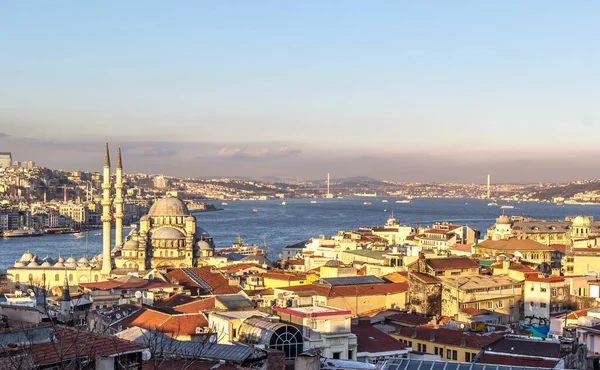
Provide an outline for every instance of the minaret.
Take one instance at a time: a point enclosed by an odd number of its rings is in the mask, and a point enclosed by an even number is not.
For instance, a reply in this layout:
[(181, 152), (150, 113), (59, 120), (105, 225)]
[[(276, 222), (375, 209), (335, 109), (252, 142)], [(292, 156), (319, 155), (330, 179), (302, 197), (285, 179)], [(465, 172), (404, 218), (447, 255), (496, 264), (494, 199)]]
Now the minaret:
[(490, 184), (491, 176), (489, 173), (487, 176), (487, 199), (490, 199), (491, 192), (490, 191)]
[(122, 229), (123, 215), (123, 204), (122, 191), (123, 187), (122, 178), (122, 165), (121, 150), (119, 145), (118, 153), (116, 173), (115, 194), (114, 202), (115, 206), (115, 245), (119, 246), (123, 244), (122, 237), (123, 233)]
[(110, 274), (111, 268), (111, 219), (110, 210), (111, 204), (110, 193), (111, 189), (110, 178), (110, 158), (109, 154), (108, 141), (106, 141), (105, 153), (104, 156), (103, 179), (102, 187), (103, 191), (103, 198), (101, 202), (103, 209), (101, 220), (103, 224), (103, 247), (102, 254), (103, 258), (102, 265), (102, 275), (107, 276)]

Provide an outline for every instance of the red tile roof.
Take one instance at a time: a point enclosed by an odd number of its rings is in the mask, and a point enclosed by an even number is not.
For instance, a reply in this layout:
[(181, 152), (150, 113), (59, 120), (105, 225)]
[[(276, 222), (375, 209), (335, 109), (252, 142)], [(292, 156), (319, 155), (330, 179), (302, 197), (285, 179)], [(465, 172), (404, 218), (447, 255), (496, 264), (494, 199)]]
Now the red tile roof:
[(467, 308), (462, 308), (461, 311), (462, 312), (470, 316), (480, 316), (488, 314), (485, 311), (470, 307), (465, 307)]
[(533, 240), (529, 239), (523, 239), (511, 238), (507, 240), (486, 240), (478, 244), (476, 248), (495, 250), (508, 251), (533, 251), (531, 250), (540, 251), (553, 251), (554, 248), (547, 246)]
[(105, 357), (134, 352), (140, 352), (148, 347), (136, 343), (123, 340), (117, 337), (97, 334), (90, 332), (78, 330), (58, 325), (53, 330), (56, 340), (32, 345), (27, 351), (33, 354), (35, 364), (38, 366), (47, 365), (63, 362), (79, 357), (87, 356), (94, 357), (104, 356)]
[(472, 250), (472, 249), (471, 245), (465, 244), (456, 244), (448, 249), (451, 251), (468, 252), (469, 254)]
[(189, 271), (197, 276), (201, 280), (211, 287), (210, 291), (206, 291), (195, 282), (185, 273), (180, 269), (174, 269), (167, 272), (167, 276), (172, 282), (175, 281), (189, 289), (201, 295), (204, 294), (235, 294), (242, 290), (239, 286), (230, 285), (228, 279), (224, 277), (221, 273), (217, 271), (213, 272), (211, 267), (201, 267), (199, 268), (190, 268)]
[(456, 257), (436, 258), (432, 258), (426, 259), (426, 263), (432, 268), (436, 270), (459, 269), (479, 269), (479, 264), (467, 257), (458, 256)]
[(411, 271), (408, 276), (412, 276), (423, 282), (428, 284), (439, 283), (440, 281), (439, 279), (433, 276), (423, 273), (416, 271)]
[(495, 342), (504, 336), (506, 333), (492, 333), (480, 334), (469, 332), (465, 333), (461, 330), (452, 329), (443, 327), (438, 327), (437, 329), (432, 325), (420, 325), (422, 326), (413, 327), (397, 326), (396, 330), (396, 334), (405, 337), (409, 340), (413, 338), (430, 341), (447, 345), (460, 346), (462, 338), (464, 338), (465, 344), (466, 347), (480, 349), (490, 344)]
[(200, 300), (196, 300), (185, 304), (174, 307), (173, 310), (177, 312), (184, 313), (200, 313), (209, 310), (215, 310), (215, 305), (216, 299), (213, 297)]
[(514, 366), (521, 366), (553, 369), (558, 364), (559, 360), (555, 360), (545, 359), (538, 357), (514, 356), (508, 355), (502, 355), (485, 353), (475, 362), (478, 363), (499, 365)]
[(560, 244), (551, 244), (549, 247), (560, 253), (565, 254), (566, 252), (566, 245)]
[(526, 281), (541, 282), (551, 283), (556, 282), (564, 282), (565, 278), (568, 278), (564, 276), (539, 277), (541, 276), (535, 274), (531, 274), (526, 276)]
[(417, 326), (426, 324), (430, 323), (432, 319), (429, 317), (422, 316), (409, 313), (398, 313), (386, 317), (386, 321), (387, 320), (404, 324), (410, 324), (407, 326)]
[(150, 330), (156, 330), (161, 332), (166, 335), (174, 337), (192, 335), (196, 333), (196, 327), (208, 327), (208, 322), (203, 313), (187, 314), (170, 314), (146, 308), (145, 307), (125, 318), (112, 324), (115, 329), (122, 325), (122, 329), (136, 326)]
[(305, 276), (301, 276), (292, 274), (280, 273), (270, 272), (259, 274), (259, 276), (270, 279), (288, 281), (301, 281), (305, 280)]
[(360, 285), (336, 286), (310, 285), (303, 285), (290, 287), (278, 288), (283, 290), (297, 292), (314, 292), (316, 295), (326, 297), (339, 297), (375, 295), (380, 295), (395, 294), (405, 292), (408, 290), (408, 284), (405, 282), (401, 283), (370, 284)]
[(170, 308), (181, 305), (187, 303), (196, 301), (197, 299), (188, 295), (180, 294), (176, 294), (162, 301), (154, 303), (153, 307), (158, 308)]
[(365, 352), (372, 353), (407, 350), (407, 346), (398, 340), (372, 326), (369, 320), (359, 320), (358, 325), (351, 325), (351, 332), (357, 336), (357, 343), (358, 345), (357, 352)]
[(98, 290), (105, 291), (113, 289), (120, 289), (122, 290), (129, 289), (148, 290), (170, 288), (179, 288), (179, 285), (170, 283), (159, 279), (147, 280), (138, 278), (132, 279), (124, 279), (120, 278), (118, 279), (111, 279), (106, 281), (86, 283), (82, 283), (79, 285), (91, 290)]

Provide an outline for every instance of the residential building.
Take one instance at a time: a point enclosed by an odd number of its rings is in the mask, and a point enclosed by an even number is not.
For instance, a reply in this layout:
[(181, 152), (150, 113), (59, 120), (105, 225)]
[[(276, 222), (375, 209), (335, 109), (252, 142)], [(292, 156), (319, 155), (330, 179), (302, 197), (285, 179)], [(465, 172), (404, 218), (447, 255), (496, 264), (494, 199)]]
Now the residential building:
[(550, 268), (552, 261), (552, 253), (556, 250), (553, 248), (530, 239), (521, 239), (514, 237), (508, 239), (494, 240), (486, 240), (474, 246), (475, 253), (479, 255), (494, 259), (499, 256), (505, 256), (508, 254), (518, 257), (523, 261), (537, 265), (546, 264)]
[(11, 166), (12, 164), (12, 156), (10, 152), (0, 152), (0, 168), (6, 168)]
[(579, 291), (580, 288), (586, 289), (588, 283), (589, 277), (585, 276), (577, 277), (571, 277), (559, 276), (545, 277), (531, 274), (527, 276), (524, 282), (524, 317), (532, 324), (536, 326), (541, 325), (549, 325), (551, 317), (571, 309), (575, 306), (571, 298), (572, 292)]
[(328, 306), (307, 306), (305, 307), (274, 307), (275, 311), (282, 321), (292, 323), (301, 328), (304, 339), (304, 351), (314, 348), (321, 348), (321, 356), (332, 359), (353, 360), (357, 359), (357, 336), (351, 332), (351, 311)]

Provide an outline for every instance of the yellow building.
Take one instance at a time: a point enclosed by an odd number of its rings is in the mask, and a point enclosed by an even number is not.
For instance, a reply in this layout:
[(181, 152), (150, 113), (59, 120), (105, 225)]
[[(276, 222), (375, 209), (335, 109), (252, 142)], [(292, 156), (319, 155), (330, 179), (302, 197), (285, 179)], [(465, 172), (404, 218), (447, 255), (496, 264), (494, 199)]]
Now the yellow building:
[(460, 362), (472, 362), (477, 354), (485, 347), (503, 337), (507, 333), (480, 333), (431, 325), (423, 325), (414, 327), (400, 326), (398, 324), (396, 332), (390, 335), (409, 346), (415, 351), (422, 352), (434, 355), (439, 355), (443, 361)]
[(521, 260), (536, 264), (547, 263), (551, 263), (552, 259), (552, 253), (556, 250), (553, 248), (530, 239), (512, 238), (508, 239), (496, 240), (486, 240), (474, 246), (475, 253), (484, 256), (491, 258), (495, 258), (501, 255), (505, 256), (508, 254), (521, 258)]
[(261, 274), (263, 279), (263, 283), (265, 288), (275, 288), (290, 287), (302, 285), (310, 285), (314, 281), (318, 279), (317, 275), (312, 273), (306, 274), (295, 274), (279, 272), (267, 272)]

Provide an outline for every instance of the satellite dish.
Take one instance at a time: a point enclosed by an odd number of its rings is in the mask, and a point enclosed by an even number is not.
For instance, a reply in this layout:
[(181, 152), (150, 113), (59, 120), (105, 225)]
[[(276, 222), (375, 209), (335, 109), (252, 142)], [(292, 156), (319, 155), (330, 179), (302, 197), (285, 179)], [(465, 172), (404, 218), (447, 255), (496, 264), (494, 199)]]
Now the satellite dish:
[(35, 293), (32, 289), (28, 289), (28, 293), (31, 297), (35, 297)]
[(465, 328), (465, 324), (463, 323), (461, 323), (460, 326), (461, 329), (464, 329)]
[(216, 342), (216, 337), (215, 335), (211, 335), (210, 337), (209, 335), (209, 342), (212, 344)]
[(135, 293), (135, 297), (138, 299), (142, 298), (142, 293), (140, 291), (136, 291)]
[(146, 350), (142, 352), (142, 360), (145, 361), (149, 361), (151, 358), (151, 352), (147, 350)]

